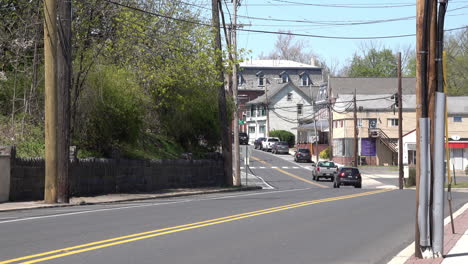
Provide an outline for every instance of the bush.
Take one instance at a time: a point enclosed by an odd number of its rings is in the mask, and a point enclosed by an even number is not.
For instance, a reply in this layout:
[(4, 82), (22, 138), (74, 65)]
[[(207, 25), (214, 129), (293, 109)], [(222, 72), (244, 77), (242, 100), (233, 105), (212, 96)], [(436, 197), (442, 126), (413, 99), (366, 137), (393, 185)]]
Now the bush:
[(465, 175), (468, 175), (468, 164), (465, 169)]
[(327, 148), (320, 152), (319, 154), (320, 158), (325, 159), (329, 159), (330, 157), (330, 147), (327, 147)]
[(295, 135), (292, 133), (288, 131), (282, 130), (274, 130), (269, 132), (269, 136), (272, 137), (277, 137), (282, 141), (287, 141), (289, 145), (289, 147), (293, 147), (295, 143)]

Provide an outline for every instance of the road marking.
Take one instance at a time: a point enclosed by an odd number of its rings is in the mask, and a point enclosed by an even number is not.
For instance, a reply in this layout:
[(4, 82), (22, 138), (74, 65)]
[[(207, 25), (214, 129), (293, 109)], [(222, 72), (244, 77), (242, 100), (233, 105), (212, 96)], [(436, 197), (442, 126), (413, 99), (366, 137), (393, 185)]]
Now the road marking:
[(278, 167), (274, 166), (270, 167), (273, 169), (278, 169)]
[(320, 203), (342, 200), (377, 194), (390, 191), (391, 190), (376, 190), (378, 191), (373, 191), (354, 194), (307, 201), (290, 204), (254, 211), (217, 218), (194, 223), (170, 227), (129, 235), (103, 240), (75, 246), (59, 249), (37, 254), (17, 258), (8, 260), (0, 261), (0, 264), (4, 264), (28, 260), (20, 263), (29, 264), (42, 262), (67, 256), (109, 247), (164, 235), (183, 231), (205, 227), (252, 217), (262, 215), (288, 210)]
[(291, 167), (294, 169), (299, 169), (299, 167)]
[(265, 169), (265, 167), (260, 167), (260, 169)]
[(282, 169), (288, 169), (288, 167), (284, 166), (283, 165)]
[[(327, 188), (329, 187), (318, 183), (313, 182), (298, 176), (288, 172), (276, 167), (271, 167), (287, 175), (297, 179), (313, 185), (323, 188)], [(257, 161), (266, 165), (271, 165), (271, 164), (256, 157), (252, 156), (253, 159)]]

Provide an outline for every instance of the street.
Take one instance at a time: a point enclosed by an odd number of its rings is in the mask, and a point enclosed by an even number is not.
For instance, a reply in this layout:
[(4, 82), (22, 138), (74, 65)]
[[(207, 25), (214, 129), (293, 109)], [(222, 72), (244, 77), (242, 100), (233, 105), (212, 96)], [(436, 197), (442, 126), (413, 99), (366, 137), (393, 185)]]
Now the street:
[[(312, 182), (309, 163), (292, 163), (288, 155), (279, 156), (254, 150), (250, 165), (252, 172), (271, 188), (250, 192), (215, 194), (110, 204), (29, 210), (0, 213), (0, 264), (13, 263), (246, 263), (385, 263), (414, 240), (415, 190), (398, 190), (385, 188), (392, 180), (383, 181), (380, 185), (363, 183), (362, 190), (347, 186), (333, 190), (331, 181)], [(468, 201), (468, 193), (455, 192), (453, 196), (455, 210)]]

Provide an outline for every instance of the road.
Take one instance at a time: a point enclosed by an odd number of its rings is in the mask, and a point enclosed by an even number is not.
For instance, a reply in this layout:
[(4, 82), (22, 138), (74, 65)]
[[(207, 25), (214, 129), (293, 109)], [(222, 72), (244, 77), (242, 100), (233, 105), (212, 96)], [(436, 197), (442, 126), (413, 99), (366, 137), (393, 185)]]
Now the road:
[[(0, 213), (0, 264), (13, 263), (192, 263), (196, 264), (221, 263), (386, 263), (414, 239), (414, 206), (415, 192), (411, 190), (393, 190), (364, 185), (362, 190), (349, 187), (333, 189), (330, 182), (315, 182), (311, 180), (309, 164), (295, 164), (288, 161), (289, 157), (254, 151), (254, 159), (251, 163), (252, 171), (273, 188), (258, 191), (232, 194), (217, 194), (102, 205), (42, 209), (4, 213)], [(468, 201), (468, 193), (453, 193), (456, 209)]]

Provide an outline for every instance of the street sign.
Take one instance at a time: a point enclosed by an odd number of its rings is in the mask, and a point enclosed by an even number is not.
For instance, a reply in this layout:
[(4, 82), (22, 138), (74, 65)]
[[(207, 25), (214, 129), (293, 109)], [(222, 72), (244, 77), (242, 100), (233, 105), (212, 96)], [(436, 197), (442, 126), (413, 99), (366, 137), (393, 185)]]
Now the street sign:
[(245, 121), (243, 120), (239, 120), (239, 124), (245, 124)]

